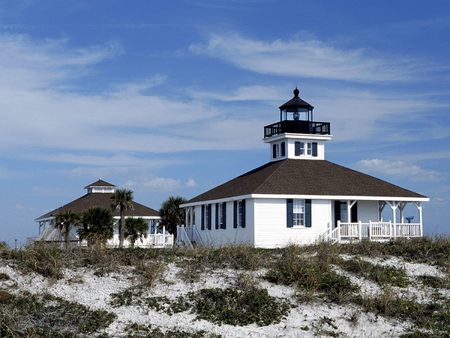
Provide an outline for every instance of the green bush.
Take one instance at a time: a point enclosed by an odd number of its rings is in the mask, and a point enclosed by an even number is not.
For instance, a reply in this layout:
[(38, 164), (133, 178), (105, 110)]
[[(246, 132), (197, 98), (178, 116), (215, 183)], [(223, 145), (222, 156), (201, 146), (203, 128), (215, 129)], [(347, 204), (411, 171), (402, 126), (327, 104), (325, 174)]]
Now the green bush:
[[(312, 293), (320, 293), (331, 301), (340, 302), (344, 301), (359, 289), (350, 282), (349, 278), (338, 274), (330, 269), (330, 266), (324, 262), (324, 257), (318, 256), (308, 258), (302, 258), (298, 256), (291, 250), (285, 251), (279, 259), (275, 261), (270, 270), (266, 273), (265, 278), (272, 283), (293, 286), (297, 287), (300, 291), (304, 291)], [(318, 263), (319, 259), (322, 263)]]
[(347, 260), (341, 259), (337, 259), (336, 262), (337, 264), (347, 271), (352, 273), (357, 274), (363, 277), (371, 280), (381, 285), (382, 286), (387, 285), (391, 285), (401, 287), (407, 287), (410, 283), (405, 270), (401, 268), (398, 268), (390, 266), (384, 266), (375, 264), (359, 259), (353, 259)]
[(266, 289), (253, 287), (242, 290), (234, 288), (220, 289), (221, 288), (202, 289), (196, 293), (192, 293), (188, 294), (188, 298), (192, 305), (193, 310), (197, 315), (197, 319), (204, 319), (215, 323), (235, 325), (246, 325), (254, 323), (260, 326), (268, 325), (280, 322), (289, 313), (290, 305), (287, 301), (278, 299), (269, 295)]
[(100, 310), (91, 310), (84, 306), (76, 303), (69, 302), (60, 298), (46, 294), (37, 296), (26, 292), (20, 295), (10, 295), (7, 299), (3, 301), (0, 310), (0, 336), (5, 337), (33, 336), (44, 337), (75, 337), (81, 334), (87, 335), (91, 335), (107, 327), (112, 323), (116, 316), (114, 314)]

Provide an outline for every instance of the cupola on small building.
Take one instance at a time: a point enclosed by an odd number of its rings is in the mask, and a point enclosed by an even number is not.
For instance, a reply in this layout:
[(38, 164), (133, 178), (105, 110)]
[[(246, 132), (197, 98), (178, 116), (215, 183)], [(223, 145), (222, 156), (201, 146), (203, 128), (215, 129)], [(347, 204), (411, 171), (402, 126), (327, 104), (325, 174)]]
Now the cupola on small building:
[[(243, 244), (265, 248), (281, 247), (291, 244), (310, 244), (322, 239), (336, 242), (345, 242), (364, 239), (373, 240), (419, 237), (423, 236), (423, 223), (422, 202), (430, 201), (427, 197), (377, 178), (330, 162), (325, 159), (325, 144), (332, 139), (330, 123), (314, 121), (314, 107), (299, 97), (301, 92), (295, 87), (293, 98), (279, 107), (279, 121), (264, 127), (264, 142), (268, 144), (270, 159), (268, 163), (201, 194), (181, 206), (186, 209), (185, 225), (178, 227), (177, 240), (179, 244), (213, 246)], [(417, 223), (410, 223), (411, 218), (406, 219), (404, 213), (406, 205), (414, 205)]]
[[(117, 247), (119, 244), (119, 232), (118, 227), (120, 216), (119, 211), (113, 208), (111, 199), (118, 187), (113, 184), (100, 179), (84, 187), (86, 194), (35, 219), (39, 226), (39, 234), (34, 240), (38, 242), (55, 243), (63, 244), (64, 238), (56, 223), (56, 216), (60, 213), (71, 211), (78, 214), (82, 213), (93, 207), (99, 207), (111, 210), (114, 220), (114, 235), (106, 244), (110, 247)], [(161, 218), (158, 211), (135, 201), (131, 201), (132, 208), (125, 211), (125, 218), (141, 218), (148, 222), (148, 228), (147, 235), (136, 241), (136, 247), (164, 247), (173, 245), (173, 235), (166, 234), (165, 230), (161, 234), (157, 232), (158, 225)], [(86, 245), (87, 243), (80, 241), (75, 227), (73, 227), (69, 237), (73, 245)], [(126, 247), (130, 245), (129, 241), (125, 239), (124, 246)]]

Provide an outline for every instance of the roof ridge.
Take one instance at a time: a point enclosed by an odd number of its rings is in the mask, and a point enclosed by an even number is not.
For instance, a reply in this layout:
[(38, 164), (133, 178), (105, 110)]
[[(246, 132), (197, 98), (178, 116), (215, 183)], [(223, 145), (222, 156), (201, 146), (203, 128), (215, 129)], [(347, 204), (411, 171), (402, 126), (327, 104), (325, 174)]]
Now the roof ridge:
[(287, 159), (276, 161), (275, 164), (278, 164), (277, 162), (279, 162), (279, 164), (278, 167), (269, 175), (254, 189), (255, 193), (259, 190), (259, 189), (267, 180), (273, 176), (275, 172), (279, 170), (281, 166), (282, 167), (285, 163), (287, 163)]

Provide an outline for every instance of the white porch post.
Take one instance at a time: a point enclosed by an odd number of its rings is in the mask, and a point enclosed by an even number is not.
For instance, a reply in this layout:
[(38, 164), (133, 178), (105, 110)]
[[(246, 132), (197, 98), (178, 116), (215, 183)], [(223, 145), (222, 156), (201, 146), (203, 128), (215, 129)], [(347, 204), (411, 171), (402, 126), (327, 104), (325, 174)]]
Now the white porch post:
[(359, 239), (361, 242), (362, 238), (362, 231), (361, 233), (362, 229), (362, 225), (360, 219), (358, 222), (358, 233)]
[(403, 212), (405, 207), (407, 203), (405, 202), (399, 204), (400, 216), (401, 222), (402, 224), (405, 223), (404, 220), (404, 214)]
[(370, 219), (369, 221), (368, 236), (369, 241), (371, 240), (372, 230), (372, 223)]
[(392, 218), (394, 230), (394, 238), (398, 237), (397, 236), (397, 216), (396, 212), (398, 205), (398, 203), (396, 202), (387, 202), (390, 206), (392, 210)]
[(349, 200), (347, 202), (347, 212), (348, 218), (347, 222), (350, 223), (351, 223), (351, 209), (354, 205), (356, 202), (356, 200), (353, 201)]
[(420, 237), (423, 237), (423, 212), (421, 202), (415, 202), (415, 204), (418, 210), (419, 214), (419, 225)]
[(339, 243), (341, 239), (341, 221), (338, 220), (337, 223), (337, 239)]
[(379, 214), (378, 221), (382, 221), (382, 210), (383, 212), (385, 205), (386, 207), (386, 202), (384, 201), (379, 201)]

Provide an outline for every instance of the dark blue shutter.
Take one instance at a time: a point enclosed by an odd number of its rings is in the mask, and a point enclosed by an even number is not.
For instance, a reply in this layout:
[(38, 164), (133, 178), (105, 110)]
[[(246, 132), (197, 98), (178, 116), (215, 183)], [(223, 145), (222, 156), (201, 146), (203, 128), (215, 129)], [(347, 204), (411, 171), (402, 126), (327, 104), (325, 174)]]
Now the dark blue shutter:
[(273, 154), (273, 158), (276, 158), (276, 145), (274, 144), (272, 148), (274, 148), (272, 150)]
[(204, 223), (205, 215), (205, 207), (206, 206), (202, 205), (201, 212), (201, 230), (204, 230), (205, 228), (205, 221)]
[(317, 157), (318, 153), (318, 144), (315, 142), (313, 142), (312, 145), (312, 156)]
[(295, 156), (299, 156), (301, 155), (300, 142), (295, 142)]
[(305, 202), (305, 227), (311, 227), (311, 201), (310, 199), (306, 199)]
[(219, 229), (219, 203), (216, 203), (215, 206), (215, 228), (218, 229)]
[(246, 200), (243, 200), (241, 201), (242, 205), (242, 212), (241, 227), (244, 228), (246, 227)]
[(233, 217), (234, 215), (233, 222), (233, 227), (236, 228), (237, 228), (237, 218), (238, 214), (237, 205), (237, 201), (234, 201), (233, 208)]
[(223, 218), (222, 229), (226, 229), (226, 214), (227, 212), (226, 203), (225, 201), (222, 205), (222, 212)]
[(284, 158), (285, 154), (285, 142), (282, 142), (281, 145), (281, 156), (283, 156)]
[(208, 230), (211, 230), (212, 217), (211, 212), (211, 204), (208, 204), (207, 206), (208, 210), (208, 214), (207, 225)]
[(287, 204), (286, 202), (287, 208), (287, 227), (293, 227), (293, 199), (287, 199)]

